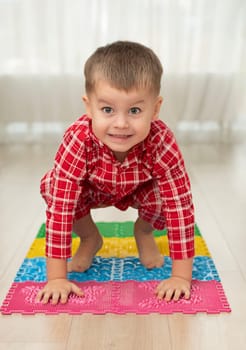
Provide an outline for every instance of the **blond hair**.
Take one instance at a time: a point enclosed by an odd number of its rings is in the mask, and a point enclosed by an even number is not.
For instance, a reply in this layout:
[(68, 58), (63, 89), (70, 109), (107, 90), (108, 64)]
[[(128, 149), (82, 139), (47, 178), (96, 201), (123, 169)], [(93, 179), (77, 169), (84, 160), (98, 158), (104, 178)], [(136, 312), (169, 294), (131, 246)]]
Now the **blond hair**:
[(161, 81), (163, 70), (160, 60), (150, 48), (138, 43), (126, 41), (118, 41), (99, 48), (87, 59), (84, 69), (85, 79), (85, 87), (88, 94), (92, 92), (98, 79), (102, 79), (107, 81), (115, 88), (128, 91), (134, 88), (148, 88), (152, 92), (158, 95), (160, 91)]

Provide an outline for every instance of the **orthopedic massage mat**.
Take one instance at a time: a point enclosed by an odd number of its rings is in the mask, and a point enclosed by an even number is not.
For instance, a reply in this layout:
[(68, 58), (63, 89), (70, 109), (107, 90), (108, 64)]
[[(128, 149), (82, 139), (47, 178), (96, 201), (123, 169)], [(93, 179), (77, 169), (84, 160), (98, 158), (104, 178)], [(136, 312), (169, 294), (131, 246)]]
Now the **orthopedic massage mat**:
[[(39, 313), (52, 314), (66, 313), (73, 314), (93, 313), (98, 314), (112, 313), (119, 314), (129, 313), (144, 314), (152, 313), (169, 314), (176, 312), (191, 314), (202, 312), (213, 314), (231, 311), (217, 271), (204, 240), (197, 226), (195, 228), (195, 247), (196, 255), (194, 259), (192, 289), (189, 301), (182, 298), (178, 302), (159, 300), (155, 296), (154, 291), (160, 280), (168, 278), (171, 273), (171, 261), (168, 248), (167, 234), (166, 230), (154, 232), (156, 242), (165, 259), (165, 264), (162, 268), (147, 269), (140, 263), (133, 234), (133, 222), (99, 222), (97, 225), (103, 237), (104, 243), (102, 248), (94, 259), (91, 267), (85, 273), (68, 273), (69, 279), (75, 282), (85, 293), (85, 297), (78, 297), (71, 294), (66, 305), (59, 304), (55, 305), (50, 304), (45, 305), (35, 301), (37, 293), (44, 286), (46, 279), (45, 242), (45, 224), (41, 226), (36, 238), (30, 248), (0, 309), (3, 314), (21, 313), (26, 315)], [(72, 249), (74, 254), (79, 244), (79, 238), (73, 233)]]

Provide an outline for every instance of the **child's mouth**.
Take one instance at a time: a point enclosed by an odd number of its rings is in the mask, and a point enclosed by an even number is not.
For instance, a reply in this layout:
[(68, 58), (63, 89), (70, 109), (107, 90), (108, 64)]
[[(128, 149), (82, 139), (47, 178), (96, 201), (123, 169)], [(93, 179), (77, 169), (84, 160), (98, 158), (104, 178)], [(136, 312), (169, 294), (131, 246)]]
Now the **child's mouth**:
[(117, 139), (122, 139), (122, 140), (130, 138), (132, 135), (117, 134), (107, 134), (111, 137)]

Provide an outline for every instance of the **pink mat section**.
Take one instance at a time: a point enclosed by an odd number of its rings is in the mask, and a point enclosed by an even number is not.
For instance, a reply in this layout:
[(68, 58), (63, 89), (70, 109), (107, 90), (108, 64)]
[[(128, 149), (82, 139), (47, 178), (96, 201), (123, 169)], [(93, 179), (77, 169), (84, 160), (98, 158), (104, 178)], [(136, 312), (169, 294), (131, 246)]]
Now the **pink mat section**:
[(168, 314), (176, 312), (187, 314), (194, 314), (198, 312), (205, 312), (211, 314), (216, 314), (222, 312), (231, 312), (230, 307), (225, 296), (221, 283), (213, 280), (204, 282), (194, 280), (192, 283), (192, 291), (190, 300), (181, 299), (177, 302), (171, 301), (158, 300), (154, 294), (154, 290), (158, 283), (157, 281), (153, 281), (139, 282), (135, 281), (115, 282), (97, 282), (93, 281), (80, 283), (77, 283), (85, 293), (85, 297), (81, 298), (71, 295), (67, 304), (54, 306), (50, 304), (44, 305), (35, 301), (36, 294), (43, 287), (44, 283), (26, 282), (13, 284), (1, 308), (1, 312), (5, 314), (20, 313), (25, 315), (38, 313), (53, 314), (67, 313), (72, 314), (81, 314), (86, 313), (103, 314), (107, 313), (122, 314), (128, 313), (145, 314), (153, 313)]

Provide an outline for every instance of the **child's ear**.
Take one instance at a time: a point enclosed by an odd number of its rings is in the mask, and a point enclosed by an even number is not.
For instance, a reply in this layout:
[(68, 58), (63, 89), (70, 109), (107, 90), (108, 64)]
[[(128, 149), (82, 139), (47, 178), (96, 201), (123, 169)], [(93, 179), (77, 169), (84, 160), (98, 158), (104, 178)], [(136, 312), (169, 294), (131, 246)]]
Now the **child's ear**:
[(159, 95), (156, 99), (154, 110), (154, 114), (153, 115), (152, 120), (157, 120), (159, 117), (160, 109), (163, 102), (163, 98), (160, 96)]
[(87, 95), (83, 95), (85, 96), (82, 96), (82, 100), (84, 103), (85, 108), (87, 116), (90, 118), (91, 118), (91, 110), (90, 101)]

